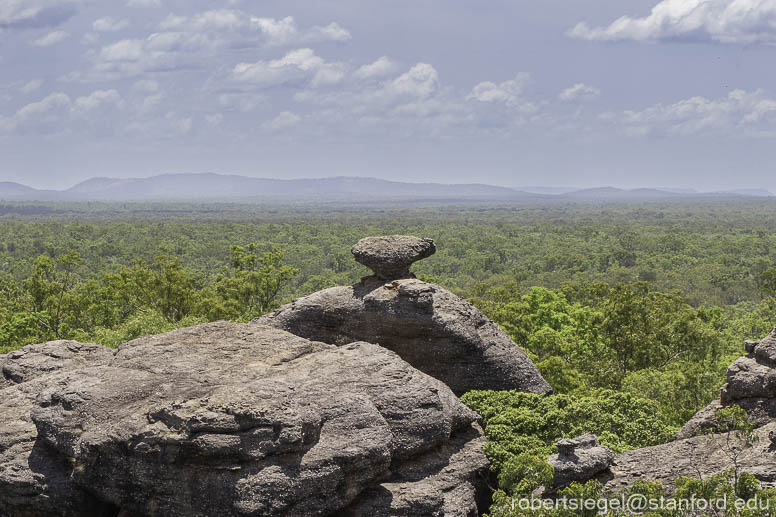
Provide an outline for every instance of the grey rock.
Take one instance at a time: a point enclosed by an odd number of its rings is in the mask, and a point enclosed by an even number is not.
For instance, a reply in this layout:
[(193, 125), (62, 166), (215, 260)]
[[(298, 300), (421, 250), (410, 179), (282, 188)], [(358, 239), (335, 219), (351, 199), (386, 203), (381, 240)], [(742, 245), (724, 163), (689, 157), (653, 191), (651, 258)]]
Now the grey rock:
[(368, 276), (361, 283), (348, 287), (335, 287), (301, 298), (253, 322), (276, 327), (309, 339), (339, 345), (360, 341), (375, 343), (394, 351), (413, 366), (445, 383), (458, 395), (474, 389), (515, 390), (537, 393), (551, 393), (552, 389), (525, 353), (494, 323), (472, 305), (441, 287), (415, 279), (404, 279), (386, 282)]
[(772, 367), (776, 367), (776, 328), (774, 328), (768, 336), (754, 346), (753, 353), (758, 360)]
[(0, 391), (0, 490), (0, 514), (4, 517), (62, 516), (71, 517), (83, 517), (115, 515), (115, 508), (96, 498), (71, 482), (72, 464), (37, 440), (37, 430), (30, 417), (30, 411), (39, 392), (52, 382), (59, 382), (58, 375), (52, 375), (8, 387)]
[(722, 387), (720, 399), (714, 401), (708, 406), (700, 411), (688, 422), (683, 427), (677, 435), (677, 439), (684, 439), (704, 433), (716, 427), (717, 423), (715, 412), (720, 408), (736, 405), (744, 409), (755, 426), (759, 427), (776, 420), (776, 328), (768, 336), (759, 342), (747, 341), (744, 346), (749, 355), (739, 358), (727, 370), (727, 383)]
[(7, 358), (7, 354), (0, 354), (0, 390), (7, 386), (9, 386), (13, 383), (3, 375), (3, 367), (5, 362)]
[[(13, 408), (11, 423), (0, 423), (0, 515), (23, 516), (36, 507), (36, 515), (100, 515), (100, 511), (128, 516), (167, 516), (334, 515), (360, 502), (385, 515), (442, 515), (452, 503), (471, 508), (482, 495), (481, 477), (487, 469), (477, 415), (463, 405), (444, 384), (416, 370), (387, 349), (361, 341), (341, 347), (310, 341), (273, 328), (219, 322), (138, 340), (122, 345), (108, 364), (77, 369), (66, 368), (0, 391), (2, 409)], [(386, 499), (375, 496), (391, 490), (391, 483), (404, 484), (410, 497)], [(24, 469), (24, 461), (31, 459), (38, 450), (44, 470)], [(424, 497), (442, 486), (449, 494), (432, 500)], [(87, 514), (77, 508), (92, 508)]]
[[(731, 458), (725, 451), (727, 434), (713, 434), (680, 440), (652, 447), (630, 451), (616, 456), (615, 465), (611, 467), (610, 472), (598, 477), (605, 483), (605, 489), (610, 492), (616, 492), (632, 484), (638, 479), (658, 480), (664, 484), (670, 495), (675, 489), (674, 481), (681, 476), (696, 478), (700, 475), (705, 479), (712, 475), (721, 473), (733, 467)], [(755, 431), (759, 441), (753, 447), (744, 449), (738, 459), (740, 470), (753, 474), (764, 487), (773, 487), (776, 482), (776, 469), (773, 464), (776, 459), (776, 452), (768, 437), (770, 433), (776, 430), (776, 423), (772, 423)]]
[(556, 443), (558, 454), (551, 456), (547, 461), (554, 468), (553, 489), (559, 489), (565, 487), (574, 482), (583, 483), (594, 478), (611, 467), (614, 461), (614, 455), (611, 450), (600, 445), (596, 437), (590, 433), (573, 439), (563, 439)]
[(770, 367), (751, 357), (744, 357), (737, 360), (729, 368), (727, 373), (728, 381), (723, 402), (734, 401), (740, 399), (759, 397), (776, 397), (776, 369)]
[(16, 384), (26, 382), (45, 374), (61, 370), (106, 364), (112, 360), (114, 351), (106, 347), (94, 344), (84, 344), (73, 341), (54, 341), (46, 343), (30, 345), (9, 354), (2, 365), (2, 375), (9, 381)]
[(485, 439), (478, 425), (474, 423), (469, 430), (460, 432), (446, 444), (439, 448), (396, 466), (384, 481), (360, 494), (356, 502), (340, 513), (344, 517), (413, 517), (418, 515), (440, 517), (475, 517), (481, 514), (477, 508), (488, 508), (490, 501), (490, 492), (487, 479), (488, 463), (482, 452)]
[(716, 413), (718, 410), (724, 407), (719, 399), (716, 399), (707, 406), (695, 414), (680, 430), (676, 436), (677, 440), (685, 439), (700, 435), (705, 434), (717, 426)]
[(358, 262), (373, 270), (376, 276), (383, 280), (391, 280), (414, 277), (410, 272), (410, 266), (415, 262), (433, 255), (437, 251), (433, 240), (410, 236), (392, 235), (390, 236), (369, 237), (361, 240), (352, 247), (352, 253)]
[[(753, 423), (755, 427), (760, 427), (768, 424), (776, 420), (776, 398), (746, 398), (730, 401), (728, 405), (737, 405), (747, 412), (749, 420)], [(677, 434), (676, 439), (684, 439), (707, 433), (717, 427), (716, 411), (721, 408), (725, 407), (719, 398), (710, 403), (707, 407), (697, 413), (691, 420), (687, 422)]]

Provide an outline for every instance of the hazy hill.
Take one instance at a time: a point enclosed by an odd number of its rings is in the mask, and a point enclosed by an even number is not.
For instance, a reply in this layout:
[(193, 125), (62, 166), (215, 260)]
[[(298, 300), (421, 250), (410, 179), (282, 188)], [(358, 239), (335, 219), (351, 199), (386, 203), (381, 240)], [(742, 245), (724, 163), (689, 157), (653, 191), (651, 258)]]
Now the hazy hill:
[(457, 184), (451, 185), (428, 183), (405, 183), (369, 178), (347, 177), (283, 180), (212, 174), (171, 174), (139, 179), (119, 179), (95, 178), (81, 183), (64, 192), (67, 196), (77, 199), (135, 200), (162, 199), (223, 199), (279, 197), (294, 198), (349, 198), (357, 197), (376, 198), (486, 198), (490, 199), (520, 197), (527, 195), (508, 188), (479, 184)]
[(39, 190), (15, 182), (0, 182), (0, 200), (15, 201), (180, 201), (195, 200), (228, 201), (306, 200), (355, 202), (375, 200), (456, 200), (593, 202), (602, 201), (616, 202), (623, 201), (689, 199), (700, 197), (752, 197), (773, 196), (770, 192), (759, 189), (747, 189), (715, 193), (702, 193), (686, 189), (640, 189), (626, 190), (610, 187), (576, 190), (551, 187), (528, 187), (527, 191), (483, 184), (410, 183), (359, 177), (341, 177), (285, 180), (205, 173), (201, 174), (168, 174), (145, 178), (95, 178), (87, 180), (63, 191)]

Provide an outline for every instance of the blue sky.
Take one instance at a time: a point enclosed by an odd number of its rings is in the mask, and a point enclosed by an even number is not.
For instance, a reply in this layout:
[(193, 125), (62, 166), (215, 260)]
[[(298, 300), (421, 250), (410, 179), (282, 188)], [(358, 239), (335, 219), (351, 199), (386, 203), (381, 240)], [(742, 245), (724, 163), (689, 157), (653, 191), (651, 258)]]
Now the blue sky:
[(0, 178), (40, 187), (63, 188), (92, 176), (135, 177), (171, 172), (215, 172), (284, 178), (354, 175), (411, 181), (478, 182), (507, 185), (734, 188), (755, 187), (776, 188), (776, 0), (589, 0), (585, 2), (501, 0), (479, 2), (456, 0), (313, 0), (238, 0), (217, 2), (204, 0), (0, 0)]

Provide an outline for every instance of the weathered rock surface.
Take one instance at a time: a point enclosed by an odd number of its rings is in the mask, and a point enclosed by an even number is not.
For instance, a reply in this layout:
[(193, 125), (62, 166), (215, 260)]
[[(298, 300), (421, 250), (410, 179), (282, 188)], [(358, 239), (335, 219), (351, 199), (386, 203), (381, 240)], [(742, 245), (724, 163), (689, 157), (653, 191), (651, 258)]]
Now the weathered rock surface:
[(678, 440), (698, 435), (716, 427), (715, 413), (717, 409), (737, 404), (746, 411), (751, 421), (757, 426), (762, 426), (776, 420), (776, 327), (770, 335), (759, 342), (746, 342), (746, 349), (749, 355), (738, 359), (727, 370), (727, 384), (721, 389), (721, 397), (699, 412), (684, 426), (677, 435)]
[(446, 445), (399, 465), (390, 472), (386, 480), (360, 494), (357, 501), (339, 514), (346, 517), (368, 516), (373, 517), (405, 516), (475, 517), (481, 513), (477, 509), (487, 508), (490, 503), (490, 490), (480, 489), (484, 481), (482, 477), (489, 464), (481, 452), (485, 439), (478, 426), (474, 425), (469, 429), (457, 434)]
[[(666, 487), (669, 494), (675, 490), (674, 480), (681, 476), (697, 478), (700, 474), (704, 478), (723, 472), (733, 467), (730, 456), (725, 452), (726, 434), (696, 436), (696, 437), (680, 440), (657, 446), (630, 451), (616, 456), (614, 466), (600, 478), (605, 484), (606, 491), (616, 492), (630, 485), (638, 479), (660, 480)], [(776, 423), (772, 423), (755, 431), (759, 440), (753, 447), (744, 449), (739, 458), (740, 470), (754, 474), (764, 487), (773, 487), (776, 483), (776, 448), (770, 443), (769, 434), (776, 430)]]
[(114, 352), (110, 348), (94, 344), (84, 344), (72, 341), (56, 341), (47, 343), (31, 345), (10, 353), (5, 362), (0, 362), (0, 367), (3, 376), (12, 383), (22, 383), (59, 370), (101, 365), (110, 362), (113, 358)]
[(415, 279), (404, 279), (386, 282), (372, 276), (353, 286), (331, 288), (297, 300), (253, 322), (272, 326), (312, 340), (341, 345), (357, 341), (376, 343), (395, 352), (416, 368), (442, 381), (458, 395), (475, 389), (516, 390), (537, 393), (550, 393), (551, 388), (525, 353), (494, 323), (472, 305), (441, 287)]
[(0, 368), (4, 384), (0, 384), (0, 489), (0, 515), (26, 516), (65, 515), (89, 516), (111, 515), (111, 507), (70, 482), (72, 466), (61, 456), (37, 441), (37, 430), (29, 415), (39, 393), (55, 380), (57, 372), (84, 367), (91, 363), (97, 366), (106, 364), (113, 358), (113, 351), (104, 347), (65, 341), (60, 341), (29, 346), (0, 358)]
[(559, 489), (567, 486), (573, 482), (583, 483), (594, 478), (611, 467), (614, 461), (614, 455), (611, 450), (600, 445), (595, 435), (587, 434), (573, 439), (565, 439), (556, 443), (558, 454), (551, 456), (547, 461), (554, 468), (553, 489)]
[(352, 247), (352, 253), (358, 262), (373, 270), (378, 278), (388, 281), (398, 279), (415, 277), (410, 272), (410, 266), (415, 262), (433, 255), (437, 251), (433, 240), (410, 236), (392, 235), (391, 236), (369, 237), (361, 240)]
[[(338, 515), (347, 508), (351, 515), (471, 515), (445, 512), (454, 506), (471, 512), (482, 493), (487, 464), (482, 449), (483, 436), (472, 413), (440, 382), (420, 372), (383, 347), (362, 342), (340, 347), (314, 342), (275, 329), (254, 325), (214, 323), (126, 343), (106, 363), (85, 367), (76, 359), (36, 378), (0, 390), (0, 408), (5, 419), (0, 425), (0, 515), (129, 515), (133, 516), (262, 515)], [(99, 363), (104, 354), (89, 348), (63, 344), (5, 360), (37, 365), (46, 364), (44, 357), (60, 357), (73, 348), (93, 352)], [(14, 363), (12, 371), (32, 372)]]

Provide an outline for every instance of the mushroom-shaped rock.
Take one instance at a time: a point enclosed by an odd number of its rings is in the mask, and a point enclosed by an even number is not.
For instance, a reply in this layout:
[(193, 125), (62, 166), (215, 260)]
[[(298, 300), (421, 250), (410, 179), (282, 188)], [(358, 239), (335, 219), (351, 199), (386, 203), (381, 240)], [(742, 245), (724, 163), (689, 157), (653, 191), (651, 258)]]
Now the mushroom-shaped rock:
[(390, 236), (369, 237), (361, 240), (353, 246), (352, 251), (356, 261), (373, 270), (377, 277), (386, 281), (413, 277), (409, 267), (415, 262), (433, 255), (437, 251), (433, 240), (410, 236), (392, 235)]
[(551, 457), (547, 460), (554, 470), (554, 477), (553, 481), (554, 489), (560, 489), (574, 482), (584, 482), (594, 478), (611, 467), (614, 462), (614, 455), (611, 450), (600, 445), (596, 437), (590, 433), (573, 439), (565, 439), (555, 443), (559, 453)]

